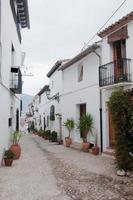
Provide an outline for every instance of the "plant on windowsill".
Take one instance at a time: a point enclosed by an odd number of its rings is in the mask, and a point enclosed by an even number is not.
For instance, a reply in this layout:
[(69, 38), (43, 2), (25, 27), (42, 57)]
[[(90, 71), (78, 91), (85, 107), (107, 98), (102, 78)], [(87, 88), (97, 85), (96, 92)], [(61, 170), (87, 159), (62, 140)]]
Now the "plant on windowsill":
[(94, 155), (98, 155), (99, 153), (99, 147), (97, 145), (97, 135), (96, 128), (95, 131), (91, 134), (94, 136), (95, 140), (94, 147), (92, 147), (92, 154)]
[(22, 136), (22, 133), (19, 131), (14, 131), (11, 136), (11, 139), (12, 145), (11, 145), (9, 150), (11, 150), (15, 155), (14, 160), (16, 160), (20, 158), (21, 152), (21, 148), (19, 142)]
[(5, 166), (12, 166), (13, 160), (15, 156), (15, 154), (10, 150), (6, 150), (4, 154), (4, 158)]
[(83, 115), (79, 120), (77, 124), (77, 128), (81, 131), (84, 131), (84, 135), (82, 139), (83, 139), (82, 148), (82, 149), (84, 152), (88, 152), (90, 145), (90, 144), (87, 140), (87, 135), (90, 133), (92, 133), (93, 125), (93, 119), (91, 115), (92, 114), (86, 113), (88, 114)]
[(69, 133), (69, 134), (66, 138), (65, 136), (65, 141), (66, 147), (70, 147), (71, 143), (72, 145), (71, 132), (75, 126), (75, 123), (73, 119), (71, 118), (69, 119), (68, 117), (67, 119), (64, 123), (64, 125), (67, 129)]

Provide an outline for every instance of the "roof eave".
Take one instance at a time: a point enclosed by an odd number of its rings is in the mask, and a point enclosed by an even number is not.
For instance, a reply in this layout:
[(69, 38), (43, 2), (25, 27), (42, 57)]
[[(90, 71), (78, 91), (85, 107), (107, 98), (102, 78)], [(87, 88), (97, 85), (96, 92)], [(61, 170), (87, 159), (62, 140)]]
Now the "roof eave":
[(72, 65), (85, 57), (96, 50), (96, 49), (100, 47), (100, 46), (95, 43), (95, 44), (92, 45), (82, 52), (73, 58), (62, 66), (62, 67), (59, 69), (63, 71), (64, 70)]

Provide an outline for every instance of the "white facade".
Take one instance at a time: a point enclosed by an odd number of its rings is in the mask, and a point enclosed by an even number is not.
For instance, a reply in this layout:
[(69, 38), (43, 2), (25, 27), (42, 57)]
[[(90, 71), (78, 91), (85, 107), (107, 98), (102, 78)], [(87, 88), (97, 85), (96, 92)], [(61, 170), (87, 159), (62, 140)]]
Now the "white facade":
[[(46, 91), (40, 92), (40, 97), (41, 101), (39, 105), (39, 115), (41, 116), (42, 126), (43, 129), (48, 129), (52, 130), (59, 132), (60, 130), (59, 118), (56, 115), (58, 112), (62, 117), (62, 130), (63, 138), (68, 137), (68, 132), (63, 124), (67, 118), (73, 118), (76, 123), (81, 115), (81, 110), (86, 108), (86, 113), (90, 113), (94, 120), (94, 127), (97, 133), (98, 139), (98, 146), (101, 147), (101, 150), (105, 151), (109, 148), (113, 147), (111, 143), (110, 128), (110, 115), (107, 103), (112, 92), (116, 87), (122, 87), (126, 89), (132, 88), (133, 78), (133, 55), (132, 51), (133, 37), (133, 22), (132, 18), (133, 16), (133, 12), (128, 15), (109, 27), (98, 34), (102, 39), (102, 41), (96, 43), (89, 47), (85, 50), (70, 60), (63, 64), (55, 70), (55, 66), (49, 71), (48, 76), (50, 80), (49, 84), (51, 92), (50, 97), (58, 93), (60, 97), (60, 101), (58, 102), (55, 100), (48, 100), (46, 96)], [(71, 135), (73, 142), (81, 143), (81, 136), (78, 129), (75, 127)], [(55, 107), (55, 121), (49, 121), (50, 111), (50, 107), (53, 105)], [(88, 140), (93, 143), (94, 138), (89, 136)], [(45, 117), (45, 123), (43, 122)], [(46, 126), (45, 128), (44, 123)]]
[[(103, 138), (103, 150), (105, 150), (109, 147), (110, 147), (110, 134), (109, 115), (109, 111), (107, 103), (112, 92), (116, 87), (122, 87), (125, 89), (129, 89), (133, 87), (133, 52), (133, 46), (132, 48), (133, 40), (133, 21), (128, 22), (130, 23), (125, 24), (127, 27), (128, 37), (125, 39), (126, 43), (126, 54), (124, 58), (129, 59), (131, 59), (130, 64), (130, 68), (128, 72), (126, 73), (130, 73), (130, 76), (131, 80), (129, 81), (119, 81), (119, 82), (115, 84), (111, 84), (107, 86), (101, 87), (102, 97), (102, 114)], [(114, 60), (113, 55), (113, 43), (108, 43), (108, 40), (109, 34), (102, 38), (102, 65), (107, 64), (113, 61)], [(123, 27), (119, 27), (119, 29), (112, 32), (115, 34), (116, 33), (114, 32), (119, 30)], [(125, 65), (128, 66), (128, 63)], [(124, 64), (123, 67), (124, 69)]]
[[(86, 113), (90, 113), (92, 116), (94, 120), (94, 128), (96, 129), (98, 136), (98, 143), (100, 143), (100, 136), (99, 115), (99, 73), (98, 75), (99, 60), (98, 56), (93, 52), (90, 52), (90, 53), (67, 68), (63, 70), (63, 83), (62, 104), (62, 113), (63, 121), (64, 123), (67, 118), (73, 118), (76, 124), (80, 117), (80, 105), (85, 104), (86, 106)], [(71, 135), (73, 142), (78, 142), (78, 143), (82, 142), (82, 141), (79, 130), (78, 131), (76, 126)], [(79, 82), (78, 79), (79, 71), (79, 66), (83, 66), (83, 80)], [(63, 135), (64, 137), (68, 136), (68, 132), (64, 126), (63, 128)], [(96, 51), (99, 55), (101, 54), (100, 50), (100, 46)], [(94, 143), (94, 138), (89, 138), (90, 142)]]
[[(11, 69), (12, 67), (16, 69), (16, 68), (21, 67), (21, 44), (18, 35), (17, 29), (13, 15), (10, 2), (9, 0), (1, 0), (0, 3), (0, 56), (0, 92), (1, 96), (0, 111), (1, 114), (0, 121), (0, 161), (4, 150), (8, 148), (9, 142), (9, 136), (12, 131), (16, 129), (16, 112), (18, 112), (18, 119), (20, 116), (20, 111), (21, 113), (20, 106), (20, 94), (16, 94), (16, 92), (12, 91), (11, 90), (12, 86), (11, 85), (11, 81), (13, 81), (12, 76)], [(18, 127), (19, 125), (19, 121), (17, 125)]]
[[(55, 131), (58, 133), (58, 137), (60, 137), (60, 129), (61, 123), (59, 115), (63, 116), (62, 115), (62, 93), (63, 87), (62, 76), (63, 72), (60, 70), (59, 69), (64, 62), (65, 64), (65, 61), (61, 61), (61, 62), (57, 68), (54, 72), (50, 74), (49, 79), (50, 97), (55, 96), (53, 95), (59, 94), (59, 103), (57, 100), (53, 99), (49, 100), (46, 95), (46, 91), (43, 91), (39, 96), (40, 101), (39, 106), (39, 114), (41, 118), (41, 126), (44, 131), (44, 129), (48, 130)], [(50, 120), (50, 114), (51, 106), (54, 106), (55, 111), (54, 109), (55, 118), (54, 120)], [(58, 61), (57, 62), (58, 64)]]

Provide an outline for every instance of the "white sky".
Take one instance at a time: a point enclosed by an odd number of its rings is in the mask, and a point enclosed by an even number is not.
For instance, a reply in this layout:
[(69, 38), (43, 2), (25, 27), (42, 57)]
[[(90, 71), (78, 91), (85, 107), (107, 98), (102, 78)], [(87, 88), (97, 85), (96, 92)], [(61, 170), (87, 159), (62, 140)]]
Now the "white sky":
[[(34, 95), (49, 81), (46, 77), (47, 73), (57, 60), (71, 58), (81, 51), (80, 50), (83, 46), (84, 42), (88, 42), (89, 40), (105, 22), (112, 14), (123, 1), (124, 0), (29, 0), (29, 7), (30, 23), (31, 27), (30, 30), (23, 30), (23, 49), (26, 53), (25, 65), (33, 68), (34, 77), (23, 77), (24, 82), (23, 87), (23, 92), (29, 94)], [(109, 25), (130, 12), (133, 11), (133, 0), (127, 0), (123, 6), (111, 20), (108, 24)], [(98, 38), (95, 38), (94, 42)]]

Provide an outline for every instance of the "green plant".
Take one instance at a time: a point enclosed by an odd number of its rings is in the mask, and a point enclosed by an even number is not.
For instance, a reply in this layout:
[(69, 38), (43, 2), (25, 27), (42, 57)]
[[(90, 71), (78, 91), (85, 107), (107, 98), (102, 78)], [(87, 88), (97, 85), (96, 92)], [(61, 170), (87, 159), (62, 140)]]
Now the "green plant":
[(90, 131), (91, 134), (93, 127), (93, 122), (94, 124), (93, 120), (93, 116), (92, 118), (91, 114), (87, 113), (88, 114), (83, 115), (79, 120), (77, 124), (77, 128), (81, 131), (84, 131), (84, 135), (83, 140), (85, 142), (87, 142), (87, 136)]
[(28, 130), (29, 132), (34, 130), (34, 121), (32, 121), (28, 128)]
[(73, 119), (71, 118), (69, 119), (68, 117), (67, 119), (64, 123), (64, 125), (68, 130), (69, 133), (68, 138), (70, 138), (70, 135), (72, 130), (75, 126), (75, 123)]
[(11, 135), (11, 140), (13, 144), (14, 145), (18, 144), (22, 136), (22, 133), (19, 131), (14, 131)]
[(115, 130), (115, 148), (116, 164), (118, 169), (129, 170), (133, 170), (133, 156), (131, 155), (133, 150), (133, 103), (131, 100), (131, 95), (132, 91), (125, 91), (122, 89), (118, 89), (114, 91), (113, 91), (110, 98), (109, 99), (108, 105), (112, 115), (113, 126)]
[(43, 136), (44, 132), (41, 127), (39, 131), (38, 130), (38, 135), (41, 136)]
[(15, 156), (15, 154), (10, 150), (6, 150), (4, 154), (4, 159), (13, 159)]
[(57, 132), (56, 131), (52, 131), (51, 136), (51, 141), (53, 142), (57, 142)]
[(49, 139), (50, 139), (51, 135), (51, 131), (50, 130), (46, 130), (45, 133), (46, 138)]

